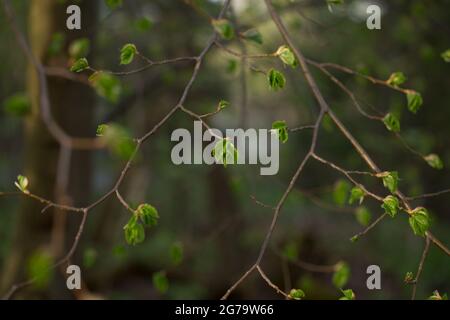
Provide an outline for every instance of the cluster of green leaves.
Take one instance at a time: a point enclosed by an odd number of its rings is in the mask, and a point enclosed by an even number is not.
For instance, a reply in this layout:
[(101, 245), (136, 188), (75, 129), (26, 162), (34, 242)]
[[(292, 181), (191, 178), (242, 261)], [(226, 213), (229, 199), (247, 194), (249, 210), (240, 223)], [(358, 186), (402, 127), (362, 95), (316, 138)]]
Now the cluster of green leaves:
[(230, 40), (234, 38), (235, 34), (234, 28), (232, 24), (226, 19), (213, 19), (212, 22), (211, 22), (215, 30), (220, 36), (222, 38), (226, 40)]
[(288, 46), (284, 45), (279, 47), (275, 54), (276, 54), (284, 64), (294, 68), (298, 66), (298, 62), (294, 54), (291, 49)]
[(430, 228), (431, 222), (428, 212), (425, 208), (421, 207), (419, 207), (415, 209), (410, 213), (409, 222), (409, 223), (415, 235), (419, 236), (424, 237), (429, 228)]
[(89, 63), (87, 59), (85, 58), (78, 58), (73, 64), (70, 69), (71, 72), (74, 72), (79, 73), (85, 70), (89, 69)]
[(279, 139), (282, 143), (286, 143), (288, 140), (288, 128), (285, 121), (284, 120), (282, 121), (277, 121), (273, 122), (272, 126), (272, 130), (278, 135)]
[(303, 290), (299, 289), (291, 289), (291, 290), (288, 296), (289, 296), (290, 299), (296, 300), (300, 300), (305, 297), (305, 294)]
[(386, 171), (378, 174), (376, 176), (382, 179), (383, 183), (384, 186), (393, 194), (397, 192), (399, 176), (398, 178), (398, 172), (394, 171), (390, 172)]
[(224, 138), (216, 143), (213, 150), (212, 149), (212, 154), (218, 163), (224, 165), (225, 168), (229, 164), (236, 164), (239, 156), (238, 151), (232, 142), (228, 138)]
[(126, 65), (130, 64), (133, 60), (138, 51), (135, 45), (130, 43), (123, 46), (120, 52), (120, 64), (122, 65)]
[(263, 38), (261, 34), (258, 30), (253, 28), (254, 29), (250, 29), (240, 34), (243, 39), (253, 42), (259, 45), (263, 44)]
[(435, 290), (432, 295), (427, 299), (430, 300), (448, 300), (448, 298), (447, 294), (442, 294), (442, 295), (438, 292), (440, 291)]
[(286, 80), (284, 76), (281, 72), (273, 68), (268, 71), (267, 76), (269, 86), (272, 90), (277, 91), (284, 88), (286, 83)]
[(111, 152), (121, 158), (126, 160), (130, 158), (136, 148), (136, 145), (129, 132), (126, 128), (120, 125), (115, 123), (109, 124), (100, 124), (97, 128), (97, 136), (102, 138), (107, 146)]
[(152, 279), (153, 281), (153, 285), (158, 292), (162, 294), (164, 294), (168, 291), (169, 287), (169, 281), (167, 277), (167, 275), (165, 271), (161, 271), (154, 273)]
[(341, 291), (343, 294), (343, 296), (338, 300), (355, 300), (356, 297), (352, 289), (348, 289), (344, 290), (341, 289)]
[(28, 261), (27, 268), (27, 274), (30, 279), (34, 279), (33, 286), (40, 289), (47, 287), (53, 275), (52, 269), (51, 267), (53, 263), (53, 259), (49, 253), (41, 250), (37, 250), (39, 251), (34, 252)]
[(106, 99), (112, 103), (117, 103), (119, 99), (122, 94), (122, 85), (119, 79), (114, 75), (103, 71), (99, 71), (94, 73), (89, 77), (89, 81), (93, 86), (96, 90), (97, 94)]
[(384, 209), (385, 213), (389, 215), (390, 217), (394, 218), (397, 214), (399, 210), (399, 202), (398, 198), (392, 195), (389, 195), (383, 199), (382, 208)]
[(130, 245), (137, 245), (145, 240), (145, 231), (144, 227), (151, 227), (157, 225), (159, 215), (155, 207), (145, 203), (140, 205), (134, 212), (132, 216), (128, 222), (124, 227), (124, 233), (126, 242)]
[(27, 188), (28, 188), (29, 182), (28, 178), (22, 175), (18, 175), (17, 180), (15, 183), (15, 186), (22, 192), (28, 194), (29, 192)]
[(69, 49), (68, 49), (70, 57), (74, 59), (79, 59), (85, 57), (89, 54), (90, 48), (90, 43), (89, 39), (85, 38), (75, 39), (69, 46)]
[(17, 93), (7, 98), (3, 103), (4, 108), (5, 112), (13, 116), (22, 117), (30, 113), (31, 109), (31, 105), (28, 96), (24, 93)]
[(357, 202), (361, 205), (364, 200), (364, 198), (366, 194), (364, 190), (359, 187), (353, 187), (350, 192), (349, 204), (353, 204), (353, 203)]
[(349, 265), (345, 262), (339, 262), (337, 265), (336, 270), (333, 275), (332, 280), (332, 281), (335, 286), (335, 287), (340, 289), (344, 287), (347, 283), (351, 274)]

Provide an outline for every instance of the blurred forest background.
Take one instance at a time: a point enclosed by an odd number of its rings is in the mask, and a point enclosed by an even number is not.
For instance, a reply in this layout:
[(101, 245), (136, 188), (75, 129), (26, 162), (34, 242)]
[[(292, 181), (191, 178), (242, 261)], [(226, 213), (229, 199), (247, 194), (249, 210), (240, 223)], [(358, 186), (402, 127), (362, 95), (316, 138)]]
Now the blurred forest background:
[[(85, 290), (75, 294), (66, 288), (63, 273), (56, 269), (40, 287), (29, 287), (19, 292), (16, 298), (196, 299), (219, 298), (254, 261), (272, 218), (272, 211), (256, 204), (250, 196), (272, 206), (276, 204), (310, 144), (311, 131), (290, 132), (289, 142), (280, 145), (280, 170), (277, 176), (259, 176), (259, 166), (174, 165), (169, 157), (174, 143), (169, 140), (172, 130), (182, 127), (193, 131), (193, 119), (183, 113), (178, 113), (145, 143), (121, 188), (122, 195), (133, 205), (145, 202), (157, 207), (160, 217), (158, 225), (146, 231), (146, 241), (136, 246), (127, 245), (122, 231), (130, 216), (114, 196), (90, 212), (85, 230), (72, 262), (81, 266)], [(417, 116), (407, 112), (405, 95), (352, 76), (334, 72), (356, 95), (366, 110), (392, 111), (400, 117), (404, 139), (422, 154), (437, 153), (444, 162), (444, 170), (436, 170), (404, 147), (400, 141), (379, 122), (367, 119), (357, 112), (348, 97), (331, 80), (312, 68), (320, 87), (331, 106), (382, 168), (399, 172), (401, 189), (409, 196), (450, 188), (450, 116), (449, 65), (440, 55), (450, 47), (450, 1), (398, 0), (346, 1), (329, 9), (325, 0), (278, 0), (273, 2), (295, 40), (308, 58), (323, 62), (334, 62), (381, 79), (387, 79), (392, 72), (401, 71), (408, 77), (405, 87), (420, 91), (425, 102)], [(223, 1), (124, 0), (122, 6), (111, 8), (104, 1), (18, 0), (12, 2), (20, 28), (26, 33), (35, 54), (51, 72), (48, 77), (52, 109), (58, 122), (70, 135), (95, 137), (98, 124), (114, 122), (124, 127), (135, 137), (141, 136), (155, 125), (177, 102), (192, 72), (192, 62), (156, 66), (136, 74), (120, 78), (120, 95), (113, 101), (100, 97), (86, 82), (87, 74), (76, 75), (77, 81), (62, 77), (81, 50), (94, 68), (118, 71), (132, 70), (144, 64), (137, 59), (131, 66), (119, 66), (120, 47), (133, 42), (142, 54), (154, 60), (199, 55), (213, 31), (205, 12), (214, 17), (218, 15)], [(387, 218), (354, 244), (348, 238), (365, 228), (368, 214), (356, 214), (358, 206), (347, 204), (346, 186), (342, 175), (312, 160), (307, 166), (286, 203), (262, 265), (272, 280), (282, 288), (302, 288), (309, 299), (335, 299), (342, 295), (332, 282), (333, 272), (312, 272), (299, 267), (298, 260), (319, 265), (332, 265), (344, 260), (351, 270), (345, 288), (352, 288), (359, 299), (409, 299), (412, 287), (404, 283), (405, 272), (416, 272), (424, 244), (424, 239), (413, 235), (404, 213), (393, 219)], [(124, 165), (124, 158), (108, 149), (72, 152), (67, 194), (55, 189), (59, 147), (39, 118), (37, 82), (1, 9), (0, 14), (0, 142), (0, 191), (15, 191), (14, 182), (20, 173), (29, 177), (31, 191), (45, 198), (62, 200), (75, 206), (84, 206), (97, 199), (112, 187)], [(242, 65), (241, 60), (213, 46), (186, 101), (186, 107), (200, 113), (213, 112), (221, 99), (229, 100), (230, 106), (207, 121), (214, 128), (270, 128), (274, 120), (286, 120), (290, 127), (313, 124), (316, 113), (316, 104), (299, 69), (286, 68), (278, 59), (251, 60), (251, 65), (263, 70), (274, 67), (286, 73), (286, 88), (275, 92), (270, 90), (265, 76)], [(0, 197), (0, 294), (46, 265), (45, 256), (61, 257), (70, 247), (81, 216), (51, 209), (42, 214), (43, 205), (26, 197)], [(234, 0), (227, 17), (240, 32), (255, 28), (262, 34), (263, 44), (248, 41), (221, 41), (230, 49), (251, 53), (271, 53), (284, 44), (261, 0)], [(355, 151), (329, 120), (325, 117), (319, 138), (318, 154), (349, 170), (368, 170)], [(432, 244), (418, 287), (418, 298), (426, 298), (436, 289), (443, 293), (450, 291), (449, 258)], [(429, 209), (433, 222), (431, 231), (446, 245), (450, 244), (449, 194), (413, 202)], [(230, 297), (240, 299), (279, 297), (254, 273)], [(382, 30), (367, 30), (365, 9), (370, 2), (382, 6)], [(80, 5), (82, 12), (82, 30), (73, 32), (66, 29), (66, 7), (73, 3)], [(382, 269), (382, 290), (368, 290), (366, 268), (374, 263)], [(373, 220), (383, 213), (379, 203), (367, 199), (363, 204)], [(384, 189), (375, 179), (363, 179), (369, 188), (382, 193)]]

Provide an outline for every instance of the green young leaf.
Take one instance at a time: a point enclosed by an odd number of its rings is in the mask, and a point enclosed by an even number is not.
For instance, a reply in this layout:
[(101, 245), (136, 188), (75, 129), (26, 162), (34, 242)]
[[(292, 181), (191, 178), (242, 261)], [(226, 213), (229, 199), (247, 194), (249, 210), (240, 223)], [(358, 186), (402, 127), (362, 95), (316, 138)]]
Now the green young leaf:
[(349, 204), (353, 204), (353, 203), (357, 202), (361, 205), (363, 201), (365, 196), (365, 191), (362, 189), (358, 187), (353, 187), (350, 193)]
[(226, 108), (229, 107), (230, 103), (229, 102), (225, 100), (220, 100), (222, 101), (219, 101), (218, 105), (217, 110), (221, 110)]
[(61, 53), (64, 47), (65, 41), (65, 34), (60, 32), (58, 32), (53, 34), (48, 48), (48, 52), (50, 56), (55, 56)]
[(86, 268), (91, 268), (95, 263), (97, 259), (98, 253), (95, 249), (91, 248), (89, 248), (85, 250), (83, 254), (83, 266)]
[(422, 97), (420, 93), (412, 90), (407, 90), (406, 96), (407, 94), (407, 100), (408, 108), (411, 112), (415, 114), (420, 108), (423, 103), (423, 101)]
[(76, 60), (74, 64), (71, 66), (70, 71), (72, 72), (76, 72), (78, 73), (83, 71), (89, 68), (89, 64), (87, 59), (85, 58), (81, 58), (77, 60)]
[(276, 91), (280, 89), (283, 89), (286, 83), (286, 80), (283, 74), (279, 71), (274, 69), (270, 69), (267, 75), (268, 83), (269, 81), (269, 86), (272, 90)]
[(234, 36), (235, 34), (234, 29), (232, 25), (228, 20), (224, 19), (212, 19), (212, 24), (215, 30), (223, 39), (227, 40), (231, 40)]
[(42, 289), (47, 287), (53, 275), (53, 270), (51, 267), (53, 263), (53, 260), (50, 254), (44, 251), (40, 250), (33, 253), (33, 254), (28, 261), (27, 268), (28, 279), (34, 279), (33, 285), (37, 288)]
[(383, 182), (383, 185), (390, 190), (391, 193), (395, 193), (397, 190), (398, 186), (398, 182), (399, 178), (398, 177), (398, 173), (395, 171), (391, 172), (384, 172), (377, 174), (377, 177), (382, 178)]
[(448, 298), (447, 294), (445, 294), (441, 295), (438, 290), (434, 290), (432, 295), (427, 299), (430, 300), (448, 300)]
[(177, 265), (178, 265), (182, 262), (183, 258), (183, 247), (182, 243), (177, 241), (178, 242), (173, 243), (170, 249), (170, 255), (172, 263), (172, 264)]
[(426, 156), (425, 155), (424, 159), (431, 167), (436, 169), (439, 170), (443, 169), (444, 165), (440, 157), (436, 154), (430, 154)]
[(238, 66), (238, 62), (236, 60), (232, 59), (230, 59), (227, 64), (226, 71), (227, 73), (232, 74), (236, 71)]
[(298, 259), (299, 251), (298, 246), (296, 242), (290, 241), (292, 242), (288, 242), (284, 247), (283, 252), (283, 256), (290, 261), (294, 261)]
[(238, 152), (233, 143), (226, 138), (225, 138), (220, 141), (217, 142), (213, 150), (213, 155), (218, 163), (224, 165), (225, 168), (229, 164), (236, 164), (238, 159)]
[(153, 23), (149, 18), (145, 17), (141, 17), (141, 18), (135, 20), (134, 22), (134, 26), (136, 30), (140, 32), (144, 32), (149, 30), (152, 28), (153, 24)]
[(273, 122), (272, 126), (272, 130), (278, 135), (279, 139), (282, 143), (286, 143), (288, 140), (288, 129), (285, 121), (284, 120), (282, 121), (277, 121)]
[(398, 118), (398, 117), (391, 113), (387, 113), (383, 119), (383, 122), (388, 130), (394, 132), (399, 132), (400, 130), (400, 122)]
[(133, 215), (128, 222), (124, 227), (125, 241), (130, 245), (136, 245), (144, 241), (145, 239), (145, 231), (143, 226), (138, 222), (137, 217), (136, 215)]
[(292, 289), (289, 294), (289, 298), (296, 300), (300, 300), (305, 297), (305, 294), (303, 290), (299, 289)]
[(450, 49), (448, 49), (442, 53), (441, 56), (444, 61), (448, 63), (450, 63)]
[(103, 137), (104, 136), (106, 131), (109, 127), (107, 124), (102, 124), (98, 125), (96, 132), (96, 136), (101, 137)]
[(383, 199), (383, 203), (381, 207), (382, 207), (389, 216), (393, 218), (395, 217), (398, 211), (399, 207), (399, 201), (397, 197), (390, 195)]
[(359, 207), (355, 212), (356, 218), (359, 223), (363, 226), (368, 226), (371, 220), (371, 218), (372, 216), (370, 212), (367, 208), (363, 206), (364, 207)]
[(337, 205), (342, 206), (346, 203), (349, 191), (350, 191), (351, 185), (345, 180), (339, 180), (334, 184), (333, 197), (334, 201)]
[(157, 291), (161, 294), (165, 294), (168, 291), (169, 287), (169, 282), (165, 271), (161, 271), (154, 273), (152, 278), (153, 280), (153, 285)]
[(113, 103), (117, 103), (122, 93), (122, 86), (120, 80), (115, 76), (107, 73), (101, 72), (97, 72), (88, 79), (93, 85), (99, 95), (103, 97), (109, 101)]
[(429, 215), (426, 209), (422, 207), (418, 207), (412, 211), (409, 220), (410, 227), (411, 227), (415, 235), (424, 237), (426, 232), (430, 227), (431, 223)]
[(284, 64), (288, 65), (294, 68), (295, 67), (298, 65), (297, 59), (291, 49), (287, 46), (283, 45), (284, 46), (280, 46), (276, 52), (276, 54)]
[(17, 178), (17, 182), (16, 180), (15, 185), (21, 192), (25, 193), (29, 193), (29, 191), (27, 189), (29, 182), (28, 178), (22, 175), (19, 175)]
[(130, 158), (135, 151), (136, 147), (135, 143), (130, 134), (126, 128), (120, 125), (112, 123), (107, 125), (105, 124), (101, 125), (97, 128), (97, 132), (104, 140), (109, 150), (114, 154), (121, 158), (126, 160)]
[(133, 44), (127, 44), (123, 46), (121, 50), (120, 60), (120, 64), (123, 65), (127, 65), (131, 63), (133, 61), (134, 57), (138, 52), (138, 51), (135, 45)]
[(258, 44), (263, 44), (263, 40), (262, 36), (258, 30), (256, 29), (249, 29), (241, 34), (242, 37), (246, 40), (251, 41)]
[(331, 12), (333, 12), (333, 6), (336, 5), (342, 5), (344, 2), (344, 0), (326, 0), (327, 2), (328, 10)]
[(157, 225), (158, 219), (159, 219), (159, 215), (155, 207), (145, 203), (140, 205), (139, 206), (135, 212), (135, 213), (140, 219), (145, 226), (149, 226), (149, 227)]
[(31, 109), (31, 105), (27, 95), (24, 93), (17, 93), (12, 96), (8, 97), (4, 102), (4, 110), (9, 114), (14, 116), (21, 117), (26, 115), (30, 113)]
[(123, 5), (123, 1), (121, 0), (105, 0), (105, 4), (107, 5), (110, 10), (114, 10), (122, 6)]
[(395, 72), (393, 73), (392, 73), (387, 81), (386, 80), (387, 84), (397, 87), (404, 83), (407, 79), (403, 72)]
[(337, 267), (337, 269), (334, 273), (332, 279), (332, 281), (335, 286), (335, 287), (340, 288), (344, 287), (347, 283), (350, 276), (350, 269), (347, 263), (343, 262), (340, 262)]
[(412, 272), (407, 272), (404, 278), (404, 282), (407, 284), (412, 284), (414, 281), (414, 276)]
[(345, 290), (341, 290), (341, 292), (342, 292), (344, 296), (338, 299), (341, 300), (355, 300), (355, 295), (352, 289), (347, 289)]
[(90, 50), (90, 40), (87, 38), (79, 38), (81, 39), (74, 40), (70, 45), (68, 50), (69, 52), (70, 57), (71, 57), (75, 59), (79, 59), (88, 55)]

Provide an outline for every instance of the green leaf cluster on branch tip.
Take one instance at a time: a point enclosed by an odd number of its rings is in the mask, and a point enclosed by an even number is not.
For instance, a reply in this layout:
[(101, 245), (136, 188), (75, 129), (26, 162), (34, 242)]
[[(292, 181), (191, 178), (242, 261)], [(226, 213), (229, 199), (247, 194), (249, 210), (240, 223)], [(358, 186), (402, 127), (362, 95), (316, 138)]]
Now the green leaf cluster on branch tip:
[(365, 194), (365, 191), (362, 189), (358, 187), (353, 187), (350, 192), (349, 204), (353, 204), (353, 203), (357, 202), (361, 205), (364, 200)]
[(426, 156), (424, 156), (424, 160), (433, 168), (439, 170), (443, 169), (444, 165), (440, 157), (436, 154), (430, 154)]
[(365, 207), (363, 206), (356, 209), (355, 214), (357, 221), (363, 226), (368, 226), (371, 220), (372, 215), (371, 214), (369, 210)]
[(410, 284), (414, 283), (414, 274), (412, 272), (408, 272), (405, 274), (404, 281), (406, 284)]
[(71, 65), (70, 71), (73, 72), (79, 73), (87, 69), (89, 69), (89, 64), (87, 59), (85, 58), (81, 58), (77, 60), (76, 60), (72, 66)]
[(120, 80), (115, 76), (111, 74), (100, 71), (93, 74), (89, 77), (89, 82), (93, 85), (97, 93), (98, 94), (106, 99), (112, 103), (117, 103), (122, 93), (122, 86)]
[(431, 221), (428, 212), (425, 208), (421, 207), (419, 207), (410, 212), (409, 223), (415, 235), (419, 236), (424, 237), (431, 225)]
[(122, 65), (126, 65), (130, 64), (133, 60), (138, 51), (135, 45), (133, 44), (127, 44), (123, 46), (120, 52), (120, 64)]
[(272, 126), (272, 130), (278, 135), (279, 139), (282, 143), (286, 143), (288, 140), (288, 128), (285, 121), (283, 120), (279, 120), (281, 121), (277, 121), (273, 122)]
[(156, 225), (159, 218), (157, 210), (152, 206), (148, 204), (141, 204), (134, 212), (132, 216), (128, 222), (124, 227), (125, 241), (130, 245), (135, 245), (140, 243), (145, 240), (145, 233), (144, 226), (152, 227)]
[(395, 72), (393, 73), (392, 73), (386, 82), (386, 83), (395, 87), (397, 87), (404, 83), (407, 79), (403, 72)]
[(349, 279), (350, 275), (350, 268), (347, 263), (343, 262), (340, 262), (337, 266), (336, 270), (333, 275), (332, 280), (333, 284), (338, 288), (343, 288), (347, 283)]
[(387, 172), (378, 173), (376, 176), (380, 178), (382, 178), (383, 184), (391, 193), (395, 193), (397, 191), (399, 178), (398, 176), (398, 172), (394, 171), (390, 172), (385, 171)]
[(341, 206), (345, 205), (348, 195), (348, 194), (351, 189), (351, 185), (345, 180), (340, 179), (335, 183), (333, 191), (333, 199), (336, 204), (340, 206)]
[(173, 243), (170, 248), (170, 257), (173, 265), (178, 265), (182, 262), (183, 258), (183, 251), (184, 253), (183, 245), (181, 242), (177, 241), (178, 242)]
[(450, 63), (450, 49), (448, 49), (442, 53), (441, 56), (444, 61), (448, 63)]
[(218, 111), (226, 108), (229, 107), (230, 103), (228, 101), (224, 100), (220, 100), (218, 104), (217, 109)]
[(215, 30), (221, 37), (222, 38), (226, 40), (230, 40), (234, 38), (235, 33), (234, 29), (231, 23), (226, 19), (212, 19), (212, 24)]
[(422, 105), (423, 103), (423, 99), (420, 93), (416, 91), (412, 90), (406, 90), (407, 100), (408, 110), (415, 114), (416, 114)]
[(382, 120), (388, 130), (394, 132), (399, 132), (400, 130), (400, 121), (397, 116), (391, 113), (387, 113), (383, 119)]
[(279, 71), (272, 68), (267, 74), (267, 78), (269, 83), (269, 86), (272, 90), (277, 91), (280, 89), (283, 89), (286, 83), (286, 80), (283, 74)]
[(448, 300), (448, 298), (447, 294), (445, 294), (441, 295), (438, 290), (434, 290), (432, 295), (427, 299), (430, 300)]
[(157, 291), (161, 294), (165, 294), (168, 291), (169, 287), (169, 281), (168, 279), (165, 271), (160, 271), (155, 273), (154, 273), (152, 278), (153, 282), (153, 285)]
[(105, 2), (105, 3), (110, 10), (114, 10), (122, 6), (123, 4), (123, 0), (104, 0)]
[(305, 294), (303, 290), (299, 289), (291, 289), (291, 290), (288, 296), (289, 296), (290, 299), (296, 300), (300, 300), (305, 297)]
[(228, 164), (236, 164), (239, 156), (238, 151), (234, 145), (228, 138), (225, 138), (217, 142), (213, 150), (212, 149), (212, 154), (218, 163), (223, 164), (225, 168), (226, 168)]
[(89, 54), (90, 48), (90, 42), (88, 38), (81, 38), (73, 41), (69, 46), (69, 47), (68, 51), (71, 58), (78, 59), (85, 57)]
[(17, 93), (7, 98), (3, 103), (5, 112), (13, 116), (21, 117), (26, 115), (30, 113), (31, 109), (31, 105), (28, 96), (24, 93)]
[(130, 158), (134, 151), (136, 146), (134, 141), (126, 128), (120, 125), (115, 123), (109, 124), (102, 124), (97, 127), (97, 136), (101, 137), (105, 141), (106, 145), (111, 152), (121, 158), (126, 160)]
[(290, 48), (288, 46), (284, 45), (279, 47), (275, 54), (278, 56), (283, 63), (292, 67), (293, 68), (295, 68), (298, 64), (298, 62), (294, 54)]
[(244, 39), (255, 43), (260, 45), (263, 44), (263, 39), (261, 34), (258, 30), (253, 28), (246, 31), (241, 34), (242, 38), (244, 38)]
[(28, 178), (22, 175), (18, 175), (17, 180), (15, 183), (15, 186), (22, 192), (28, 194), (29, 192), (27, 188), (29, 184), (29, 182)]
[(53, 263), (53, 259), (51, 255), (47, 252), (42, 250), (36, 250), (32, 255), (28, 261), (27, 270), (28, 277), (31, 279), (34, 279), (33, 286), (39, 289), (43, 289), (47, 287), (53, 275), (53, 268), (51, 268)]
[(381, 207), (384, 209), (385, 213), (389, 215), (392, 219), (393, 218), (397, 215), (399, 208), (399, 201), (397, 197), (390, 195), (383, 199), (383, 203)]
[(338, 299), (341, 300), (355, 300), (356, 297), (352, 289), (348, 289), (344, 290), (341, 289), (341, 293), (342, 292), (344, 296)]

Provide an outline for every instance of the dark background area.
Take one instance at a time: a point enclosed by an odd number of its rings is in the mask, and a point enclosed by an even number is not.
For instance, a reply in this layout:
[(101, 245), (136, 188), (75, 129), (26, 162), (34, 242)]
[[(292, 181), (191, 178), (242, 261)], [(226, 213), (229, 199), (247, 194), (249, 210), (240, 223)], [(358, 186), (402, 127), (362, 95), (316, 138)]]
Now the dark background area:
[[(280, 172), (274, 176), (260, 176), (258, 166), (174, 165), (171, 160), (171, 132), (179, 127), (193, 131), (193, 120), (187, 114), (177, 113), (145, 143), (120, 191), (133, 207), (146, 201), (158, 209), (160, 217), (158, 225), (146, 231), (146, 241), (134, 247), (126, 244), (122, 233), (130, 215), (113, 196), (90, 212), (87, 224), (73, 262), (81, 266), (84, 284), (89, 290), (76, 295), (66, 289), (63, 274), (56, 269), (42, 288), (30, 287), (17, 294), (19, 298), (196, 299), (218, 299), (255, 260), (272, 218), (272, 211), (256, 204), (250, 196), (272, 206), (276, 205), (310, 144), (311, 131), (290, 132), (288, 143), (280, 145)], [(404, 147), (400, 140), (379, 122), (364, 118), (335, 84), (314, 68), (313, 73), (330, 106), (383, 169), (400, 172), (399, 186), (409, 197), (450, 187), (449, 65), (440, 55), (450, 47), (450, 1), (393, 0), (376, 1), (383, 9), (382, 30), (367, 30), (364, 1), (347, 1), (330, 12), (325, 1), (273, 1), (295, 41), (307, 57), (322, 62), (334, 62), (381, 79), (387, 79), (392, 72), (403, 71), (408, 77), (405, 87), (420, 91), (425, 102), (416, 116), (407, 111), (405, 95), (354, 76), (334, 72), (354, 93), (366, 111), (396, 112), (401, 120), (401, 135), (411, 147), (423, 154), (438, 153), (444, 162), (444, 170), (436, 170)], [(359, 299), (409, 299), (412, 286), (403, 283), (406, 272), (416, 272), (425, 241), (412, 233), (405, 213), (384, 220), (355, 244), (348, 238), (365, 228), (355, 218), (356, 206), (336, 203), (336, 186), (344, 176), (312, 160), (305, 169), (286, 203), (262, 265), (272, 281), (288, 291), (294, 287), (304, 289), (308, 299), (336, 299), (342, 295), (332, 283), (332, 273), (315, 273), (298, 267), (288, 259), (329, 266), (343, 260), (350, 266), (351, 274), (345, 288), (352, 288)], [(130, 70), (144, 64), (138, 60), (129, 66), (119, 66), (120, 47), (133, 42), (142, 54), (154, 60), (198, 55), (213, 31), (205, 12), (214, 17), (220, 12), (222, 1), (171, 1), (125, 0), (122, 7), (112, 10), (101, 1), (20, 0), (12, 2), (19, 25), (26, 34), (36, 55), (47, 66), (67, 71), (72, 63), (68, 48), (73, 41), (86, 37), (90, 44), (88, 59), (94, 68), (117, 71)], [(270, 128), (274, 120), (285, 120), (290, 127), (313, 124), (316, 116), (316, 104), (300, 70), (284, 67), (278, 59), (253, 60), (248, 63), (264, 71), (274, 67), (284, 72), (287, 80), (285, 89), (275, 92), (269, 89), (266, 77), (245, 67), (247, 99), (245, 112), (240, 60), (213, 46), (186, 101), (186, 107), (200, 113), (213, 112), (221, 98), (229, 101), (231, 106), (207, 120), (213, 128)], [(113, 122), (127, 128), (133, 137), (141, 136), (155, 125), (177, 102), (192, 72), (192, 62), (182, 62), (172, 65), (156, 66), (137, 74), (121, 77), (122, 94), (115, 104), (101, 97), (89, 85), (57, 76), (48, 77), (53, 114), (63, 128), (72, 135), (94, 137), (99, 124)], [(19, 117), (2, 107), (0, 111), (0, 191), (13, 191), (17, 175), (24, 174), (29, 178), (32, 192), (49, 199), (61, 197), (55, 187), (59, 147), (39, 119), (37, 83), (1, 9), (0, 17), (0, 103), (17, 94), (26, 96), (31, 106), (29, 112)], [(48, 211), (41, 214), (43, 205), (29, 198), (0, 196), (0, 293), (6, 292), (12, 284), (25, 280), (41, 255), (61, 256), (69, 249), (79, 222), (77, 214)], [(123, 167), (124, 159), (106, 149), (93, 151), (75, 151), (72, 156), (66, 201), (75, 206), (83, 206), (97, 199), (112, 187)], [(235, 1), (227, 18), (237, 22), (239, 31), (257, 27), (264, 39), (263, 45), (243, 41), (248, 53), (271, 53), (284, 44), (261, 0)], [(368, 170), (353, 148), (332, 123), (325, 119), (319, 137), (318, 154), (349, 170)], [(427, 298), (435, 289), (444, 294), (450, 290), (449, 257), (432, 245), (418, 287), (418, 298)], [(446, 245), (450, 245), (449, 193), (441, 196), (414, 201), (414, 205), (427, 207), (432, 217), (432, 233)], [(255, 273), (233, 293), (232, 298), (242, 299), (279, 297)], [(65, 27), (67, 6), (74, 1), (82, 8), (82, 30), (69, 32)], [(369, 291), (366, 287), (366, 267), (379, 264), (382, 272), (382, 290)], [(378, 202), (367, 198), (363, 204), (371, 213), (373, 220), (383, 213)], [(378, 180), (369, 177), (361, 179), (368, 188), (382, 194), (386, 192)], [(164, 271), (170, 288), (166, 291), (156, 284), (154, 277)], [(178, 264), (172, 253), (174, 246), (183, 248), (182, 261)], [(242, 50), (242, 43), (234, 40), (223, 43), (237, 51)], [(237, 63), (236, 70), (230, 70), (231, 59)]]

